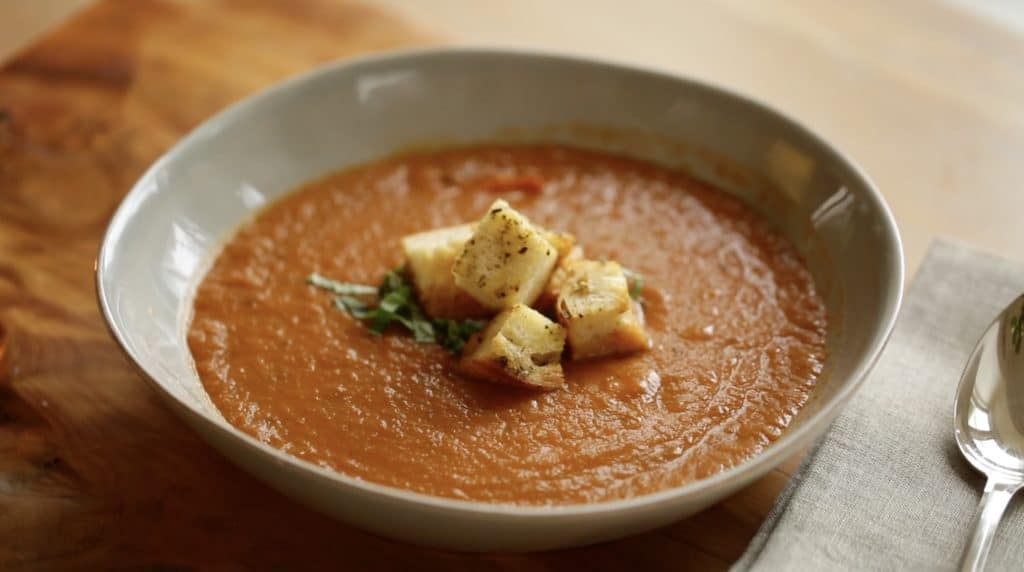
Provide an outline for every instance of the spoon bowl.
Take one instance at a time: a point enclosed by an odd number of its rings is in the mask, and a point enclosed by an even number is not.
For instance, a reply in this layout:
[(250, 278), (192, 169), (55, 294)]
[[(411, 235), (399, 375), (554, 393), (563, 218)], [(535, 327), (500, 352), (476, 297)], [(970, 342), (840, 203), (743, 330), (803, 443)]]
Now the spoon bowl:
[(961, 565), (961, 570), (981, 570), (983, 566), (1002, 515), (1011, 498), (1024, 484), (1024, 338), (1024, 296), (1020, 296), (1004, 309), (982, 336), (967, 363), (959, 385), (954, 408), (954, 434), (962, 454), (978, 470), (989, 478), (974, 521), (974, 532), (965, 550)]

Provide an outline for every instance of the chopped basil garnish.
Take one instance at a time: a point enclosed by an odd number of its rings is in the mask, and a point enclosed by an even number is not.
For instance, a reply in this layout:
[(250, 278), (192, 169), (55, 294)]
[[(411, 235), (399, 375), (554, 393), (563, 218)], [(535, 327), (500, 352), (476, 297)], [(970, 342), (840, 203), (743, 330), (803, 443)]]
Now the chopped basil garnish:
[(320, 288), (328, 290), (337, 295), (342, 296), (372, 295), (377, 293), (377, 288), (366, 285), (342, 282), (330, 279), (316, 273), (313, 273), (308, 277), (307, 282)]
[(435, 319), (433, 323), (434, 330), (437, 343), (454, 353), (459, 353), (472, 335), (484, 328), (485, 322), (474, 320), (466, 320), (461, 322), (448, 319)]
[[(429, 319), (415, 297), (412, 286), (406, 279), (402, 268), (387, 272), (379, 287), (341, 282), (314, 273), (307, 279), (308, 283), (336, 294), (334, 306), (361, 321), (375, 334), (382, 334), (393, 325), (401, 325), (412, 334), (416, 341), (422, 343), (436, 343), (454, 353), (460, 352), (469, 337), (484, 327), (483, 322), (473, 320), (459, 321), (444, 319)], [(376, 296), (376, 305), (369, 304), (359, 297)]]

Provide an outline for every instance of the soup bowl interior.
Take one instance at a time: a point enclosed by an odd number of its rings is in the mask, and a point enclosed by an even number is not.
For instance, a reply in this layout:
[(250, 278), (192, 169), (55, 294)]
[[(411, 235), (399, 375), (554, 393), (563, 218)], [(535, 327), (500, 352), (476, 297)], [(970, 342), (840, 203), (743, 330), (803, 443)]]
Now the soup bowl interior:
[[(590, 543), (656, 527), (699, 510), (757, 478), (819, 437), (869, 370), (888, 337), (899, 306), (903, 275), (901, 247), (893, 219), (876, 188), (852, 162), (810, 131), (757, 102), (699, 82), (638, 69), (568, 57), (491, 50), (440, 50), (385, 55), (322, 68), (249, 98), (206, 122), (167, 153), (135, 185), (113, 218), (97, 263), (99, 303), (115, 337), (151, 384), (190, 425), (226, 455), (282, 491), (315, 508), (372, 531), (413, 542), (466, 550), (529, 550)], [(185, 339), (194, 288), (227, 236), (254, 213), (300, 184), (339, 169), (411, 147), (491, 142), (557, 142), (624, 154), (686, 170), (738, 196), (770, 220), (802, 253), (826, 302), (829, 317), (827, 366), (813, 397), (778, 441), (754, 458), (710, 478), (634, 499), (582, 505), (526, 507), (460, 501), (422, 495), (349, 478), (279, 452), (227, 424), (209, 399), (197, 375)]]

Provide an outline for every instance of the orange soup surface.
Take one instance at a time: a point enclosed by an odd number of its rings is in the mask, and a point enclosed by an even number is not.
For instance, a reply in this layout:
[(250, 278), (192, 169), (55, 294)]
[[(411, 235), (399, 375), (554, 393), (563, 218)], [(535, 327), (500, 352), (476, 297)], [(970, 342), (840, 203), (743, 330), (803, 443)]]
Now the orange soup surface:
[[(777, 440), (811, 393), (825, 360), (826, 313), (811, 277), (793, 247), (741, 201), (681, 173), (634, 160), (561, 146), (477, 146), (404, 154), (340, 172), (307, 185), (266, 209), (229, 241), (198, 288), (188, 340), (200, 376), (212, 400), (231, 424), (290, 454), (359, 479), (442, 497), (530, 505), (583, 503), (632, 497), (701, 479), (743, 462)], [(363, 324), (332, 306), (330, 295), (305, 283), (312, 271), (353, 283), (378, 284), (385, 272), (403, 263), (399, 241), (403, 235), (479, 219), (496, 198), (504, 198), (542, 227), (574, 233), (589, 258), (611, 258), (644, 276), (643, 304), (652, 350), (630, 356), (565, 362), (566, 387), (545, 393), (469, 380), (455, 371), (455, 357), (437, 345), (421, 344), (404, 334), (373, 335)]]

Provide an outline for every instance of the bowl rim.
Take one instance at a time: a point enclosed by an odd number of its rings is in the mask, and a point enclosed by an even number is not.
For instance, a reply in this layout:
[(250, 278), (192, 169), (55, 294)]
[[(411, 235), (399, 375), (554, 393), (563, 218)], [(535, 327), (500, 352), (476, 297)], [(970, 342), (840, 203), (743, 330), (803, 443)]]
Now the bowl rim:
[[(712, 82), (649, 66), (559, 51), (511, 47), (465, 46), (444, 46), (393, 50), (339, 59), (289, 77), (239, 100), (207, 118), (162, 154), (134, 183), (117, 208), (104, 233), (95, 264), (95, 283), (98, 304), (106, 326), (131, 364), (174, 410), (194, 424), (217, 433), (220, 437), (240, 443), (293, 470), (391, 500), (415, 504), (423, 508), (520, 518), (564, 518), (643, 510), (697, 496), (724, 486), (759, 477), (796, 452), (796, 448), (823, 431), (866, 379), (890, 339), (902, 303), (905, 266), (901, 237), (892, 211), (867, 173), (851, 158), (812, 129), (767, 103)], [(292, 90), (335, 74), (358, 72), (362, 68), (402, 64), (412, 65), (429, 60), (456, 60), (467, 58), (513, 59), (526, 63), (540, 61), (561, 65), (582, 66), (613, 74), (637, 74), (652, 79), (689, 85), (750, 107), (782, 123), (813, 143), (825, 156), (843, 166), (867, 192), (867, 198), (878, 211), (893, 252), (886, 259), (889, 280), (886, 288), (890, 295), (864, 358), (849, 375), (849, 382), (798, 427), (785, 430), (782, 436), (761, 452), (732, 467), (708, 477), (666, 489), (622, 499), (557, 505), (524, 505), (447, 498), (363, 480), (315, 464), (283, 452), (230, 425), (226, 420), (208, 415), (194, 405), (175, 397), (128, 347), (129, 334), (116, 323), (104, 281), (114, 248), (142, 198), (144, 188), (165, 165), (172, 162), (195, 142), (215, 134), (223, 123), (231, 122), (248, 111), (251, 106), (285, 96)]]

